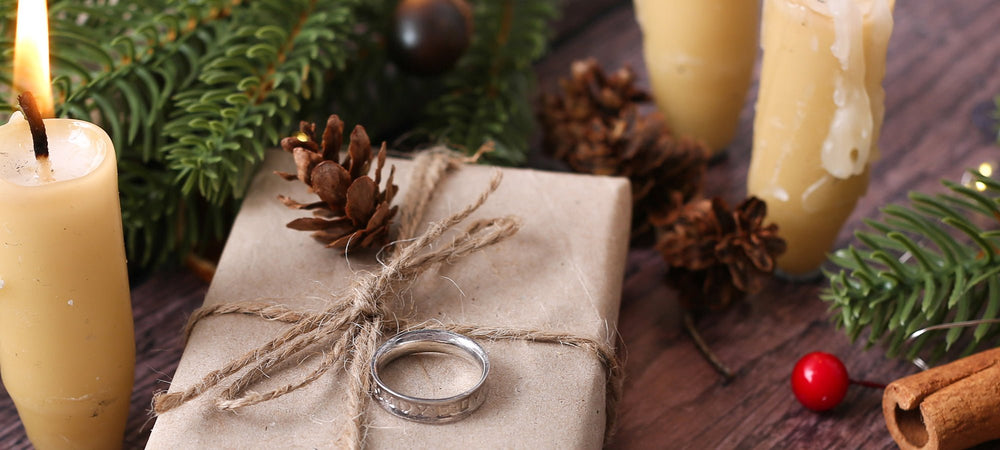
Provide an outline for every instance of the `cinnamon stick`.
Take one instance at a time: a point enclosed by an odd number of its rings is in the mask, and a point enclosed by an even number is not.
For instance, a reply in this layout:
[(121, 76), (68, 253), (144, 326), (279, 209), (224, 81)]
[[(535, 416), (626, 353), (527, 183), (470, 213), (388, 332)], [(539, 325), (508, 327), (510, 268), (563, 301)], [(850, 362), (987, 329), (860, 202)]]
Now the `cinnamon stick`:
[(1000, 347), (978, 353), (960, 360), (897, 380), (886, 388), (883, 398), (883, 412), (888, 429), (901, 449), (962, 449), (1000, 438)]

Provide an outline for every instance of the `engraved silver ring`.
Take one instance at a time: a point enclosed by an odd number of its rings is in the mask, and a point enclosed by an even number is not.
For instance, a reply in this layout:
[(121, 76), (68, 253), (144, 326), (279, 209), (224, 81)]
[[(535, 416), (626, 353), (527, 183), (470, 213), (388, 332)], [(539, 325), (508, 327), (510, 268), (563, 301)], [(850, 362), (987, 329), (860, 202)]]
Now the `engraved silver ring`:
[[(438, 424), (454, 422), (463, 419), (477, 409), (485, 400), (485, 392), (482, 388), (490, 369), (490, 364), (486, 353), (481, 346), (468, 337), (450, 331), (430, 329), (421, 329), (401, 333), (389, 339), (376, 351), (371, 361), (371, 371), (375, 384), (372, 394), (382, 406), (392, 414), (405, 419), (422, 423)], [(403, 394), (386, 385), (379, 373), (392, 361), (404, 356), (418, 353), (442, 353), (463, 358), (477, 365), (481, 371), (481, 375), (475, 385), (459, 394), (444, 398), (421, 398)]]

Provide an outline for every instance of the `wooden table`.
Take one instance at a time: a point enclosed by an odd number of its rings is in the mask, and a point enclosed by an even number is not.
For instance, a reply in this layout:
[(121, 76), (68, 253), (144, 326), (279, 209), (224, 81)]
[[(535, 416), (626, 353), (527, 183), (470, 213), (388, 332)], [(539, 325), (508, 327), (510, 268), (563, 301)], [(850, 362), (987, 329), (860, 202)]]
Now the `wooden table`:
[[(804, 410), (791, 395), (788, 378), (796, 359), (818, 349), (839, 355), (855, 378), (888, 382), (917, 370), (907, 362), (886, 360), (878, 347), (869, 351), (853, 344), (829, 323), (826, 307), (816, 296), (823, 283), (792, 284), (773, 280), (764, 291), (726, 311), (703, 318), (698, 325), (708, 343), (737, 374), (735, 380), (724, 385), (681, 329), (676, 294), (662, 283), (665, 267), (657, 254), (648, 248), (634, 248), (629, 255), (619, 326), (625, 345), (627, 377), (614, 448), (715, 448), (786, 447), (893, 448), (880, 411), (880, 390), (852, 387), (842, 406), (821, 415)], [(950, 2), (903, 1), (896, 3), (895, 26), (888, 57), (886, 116), (881, 139), (882, 158), (874, 166), (871, 186), (842, 232), (837, 246), (846, 245), (863, 218), (876, 217), (880, 206), (905, 200), (906, 191), (940, 192), (939, 178), (959, 179), (964, 169), (988, 160), (1000, 161), (1000, 151), (989, 131), (992, 97), (1000, 92), (1000, 2), (993, 0), (966, 0)], [(153, 391), (166, 388), (183, 349), (178, 334), (189, 312), (200, 304), (208, 286), (185, 270), (160, 272), (133, 288), (138, 359), (132, 413), (126, 440), (127, 447), (143, 447), (153, 421), (147, 413)], [(630, 2), (611, 0), (569, 0), (566, 16), (558, 23), (552, 52), (536, 66), (543, 89), (551, 90), (573, 60), (593, 55), (609, 70), (628, 63), (640, 73), (640, 84), (648, 86), (641, 54), (641, 38)], [(708, 169), (705, 195), (719, 195), (733, 203), (743, 198), (750, 148), (754, 93), (750, 95), (742, 115), (739, 135), (725, 159)], [(10, 398), (0, 395), (0, 448), (29, 448)]]

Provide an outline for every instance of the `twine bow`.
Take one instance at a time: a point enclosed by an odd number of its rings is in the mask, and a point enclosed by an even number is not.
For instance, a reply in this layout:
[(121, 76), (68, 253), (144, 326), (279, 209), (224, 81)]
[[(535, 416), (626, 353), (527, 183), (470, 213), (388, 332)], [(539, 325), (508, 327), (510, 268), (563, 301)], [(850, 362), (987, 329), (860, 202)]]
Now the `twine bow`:
[[(318, 379), (339, 362), (346, 368), (349, 382), (347, 404), (353, 419), (341, 437), (345, 447), (359, 448), (363, 440), (364, 414), (371, 392), (370, 360), (385, 334), (394, 333), (407, 329), (426, 328), (427, 324), (412, 324), (393, 317), (389, 304), (392, 293), (438, 263), (455, 260), (514, 236), (521, 222), (513, 216), (473, 221), (467, 228), (442, 244), (444, 234), (453, 229), (476, 211), (499, 186), (503, 175), (498, 170), (492, 178), (488, 189), (463, 210), (431, 225), (423, 235), (413, 237), (438, 184), (447, 171), (460, 166), (463, 160), (444, 150), (435, 149), (420, 154), (416, 159), (409, 192), (404, 200), (398, 239), (395, 249), (379, 270), (356, 275), (348, 295), (320, 312), (297, 311), (283, 305), (253, 302), (228, 303), (199, 308), (189, 319), (185, 332), (188, 338), (195, 324), (208, 317), (230, 314), (254, 315), (267, 320), (284, 322), (294, 325), (277, 337), (204, 376), (198, 383), (181, 391), (155, 394), (152, 411), (158, 415), (180, 406), (230, 378), (236, 377), (215, 399), (216, 406), (223, 410), (233, 410), (274, 399), (306, 386)], [(498, 340), (522, 340), (575, 346), (593, 353), (607, 370), (607, 424), (605, 439), (610, 437), (614, 422), (614, 407), (620, 395), (622, 370), (612, 347), (606, 343), (570, 334), (508, 328), (433, 324), (434, 328), (451, 330), (471, 337)], [(249, 387), (269, 377), (276, 366), (311, 347), (325, 342), (329, 347), (316, 368), (304, 377), (267, 392), (248, 391)]]

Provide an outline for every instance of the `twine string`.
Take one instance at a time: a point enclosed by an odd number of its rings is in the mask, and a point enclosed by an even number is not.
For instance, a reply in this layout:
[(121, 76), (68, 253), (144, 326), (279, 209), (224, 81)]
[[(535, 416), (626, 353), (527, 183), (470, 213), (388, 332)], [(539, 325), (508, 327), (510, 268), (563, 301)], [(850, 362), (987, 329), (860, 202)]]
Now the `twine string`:
[[(459, 167), (464, 160), (446, 151), (435, 149), (423, 153), (416, 158), (410, 189), (404, 200), (398, 239), (390, 255), (378, 270), (356, 274), (349, 292), (320, 312), (299, 311), (280, 304), (257, 302), (233, 302), (199, 308), (189, 319), (184, 334), (188, 339), (197, 323), (209, 317), (234, 314), (250, 315), (292, 325), (276, 337), (209, 373), (191, 387), (175, 392), (159, 392), (153, 398), (153, 413), (159, 415), (174, 409), (220, 385), (224, 388), (213, 401), (220, 410), (234, 410), (275, 399), (311, 384), (337, 365), (343, 365), (348, 380), (347, 406), (351, 419), (338, 440), (346, 448), (360, 448), (366, 431), (365, 414), (371, 391), (370, 361), (384, 334), (421, 327), (401, 318), (386, 319), (393, 316), (389, 303), (393, 293), (439, 263), (451, 262), (508, 239), (518, 231), (521, 222), (513, 216), (474, 221), (463, 231), (446, 240), (445, 235), (475, 212), (499, 186), (503, 173), (495, 172), (487, 189), (473, 202), (460, 211), (430, 225), (422, 235), (414, 236), (437, 187), (447, 171)], [(614, 408), (620, 397), (623, 371), (612, 346), (600, 341), (567, 333), (455, 324), (447, 325), (436, 324), (436, 328), (443, 328), (476, 338), (496, 340), (517, 340), (574, 346), (593, 354), (607, 371), (607, 380), (605, 441), (611, 436), (615, 418)], [(252, 391), (251, 387), (271, 376), (297, 355), (318, 347), (324, 348), (319, 364), (305, 376), (263, 393)]]

